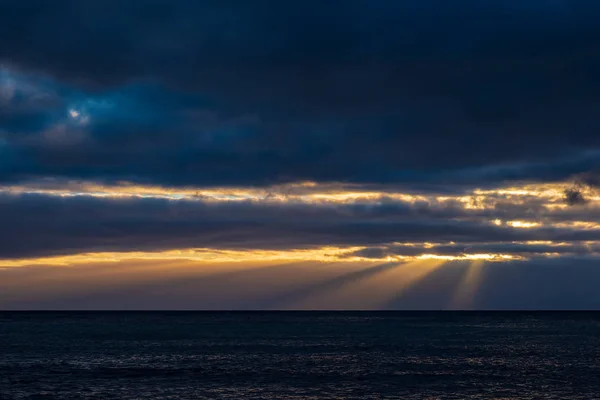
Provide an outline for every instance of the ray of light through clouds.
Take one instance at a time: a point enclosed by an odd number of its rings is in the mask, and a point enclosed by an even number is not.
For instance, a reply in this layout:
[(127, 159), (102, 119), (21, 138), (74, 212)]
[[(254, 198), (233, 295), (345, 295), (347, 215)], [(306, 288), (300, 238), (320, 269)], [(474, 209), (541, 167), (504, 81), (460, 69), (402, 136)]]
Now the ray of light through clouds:
[(600, 296), (587, 286), (600, 278), (600, 154), (599, 7), (591, 2), (538, 2), (531, 0), (448, 3), (440, 0), (407, 3), (387, 1), (303, 2), (152, 2), (143, 10), (130, 4), (57, 0), (51, 14), (10, 1), (0, 4), (0, 35), (13, 38), (0, 46), (0, 308), (158, 308), (205, 309), (224, 308), (307, 309), (450, 308), (599, 308)]

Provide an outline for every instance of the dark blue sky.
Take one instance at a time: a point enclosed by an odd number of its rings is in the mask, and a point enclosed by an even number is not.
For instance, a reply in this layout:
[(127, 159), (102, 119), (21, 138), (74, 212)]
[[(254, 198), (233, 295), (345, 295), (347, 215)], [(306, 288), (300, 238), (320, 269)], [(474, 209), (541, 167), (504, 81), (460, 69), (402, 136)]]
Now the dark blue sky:
[[(68, 178), (131, 179), (167, 185), (229, 185), (266, 184), (295, 180), (407, 183), (443, 180), (449, 184), (466, 181), (482, 186), (520, 178), (552, 181), (595, 168), (598, 159), (584, 156), (599, 144), (597, 111), (600, 89), (600, 31), (597, 24), (600, 8), (594, 1), (385, 1), (314, 1), (292, 2), (260, 1), (147, 1), (144, 5), (114, 1), (60, 1), (2, 1), (0, 33), (4, 39), (0, 51), (3, 66), (2, 79), (14, 85), (10, 97), (5, 88), (2, 111), (3, 159), (0, 180), (9, 181), (50, 175)], [(72, 108), (90, 120), (84, 136), (75, 120), (64, 127), (61, 144), (51, 147), (32, 138), (36, 133), (56, 126)]]

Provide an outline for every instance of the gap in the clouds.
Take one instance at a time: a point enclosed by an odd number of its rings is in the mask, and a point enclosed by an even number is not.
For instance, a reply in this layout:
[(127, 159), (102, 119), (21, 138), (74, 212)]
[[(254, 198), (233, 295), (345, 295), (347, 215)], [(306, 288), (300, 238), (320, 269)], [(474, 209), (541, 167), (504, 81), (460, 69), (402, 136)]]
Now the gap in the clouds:
[[(68, 169), (77, 175), (104, 155), (111, 159), (97, 162), (106, 166), (126, 161), (123, 152), (138, 156), (151, 152), (166, 155), (173, 153), (180, 156), (193, 150), (199, 154), (209, 149), (223, 151), (233, 142), (254, 134), (260, 121), (256, 115), (245, 113), (233, 113), (221, 108), (205, 94), (176, 90), (154, 80), (138, 79), (117, 86), (94, 90), (87, 90), (38, 73), (21, 71), (17, 68), (0, 64), (0, 108), (3, 122), (0, 134), (8, 149), (18, 154), (22, 164), (12, 165), (12, 169), (20, 169), (16, 176), (20, 177), (29, 174), (31, 169), (45, 162), (61, 164), (52, 176), (61, 176)], [(92, 176), (98, 172), (98, 164), (94, 171), (90, 171)], [(119, 179), (132, 175), (125, 172)], [(66, 176), (67, 181), (77, 176)], [(64, 154), (69, 154), (68, 163)]]

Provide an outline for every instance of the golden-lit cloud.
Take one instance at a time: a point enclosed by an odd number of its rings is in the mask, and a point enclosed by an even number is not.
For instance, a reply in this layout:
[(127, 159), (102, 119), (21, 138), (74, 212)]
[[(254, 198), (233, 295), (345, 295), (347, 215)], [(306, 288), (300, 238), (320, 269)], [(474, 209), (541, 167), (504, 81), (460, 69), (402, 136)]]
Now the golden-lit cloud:
[[(15, 259), (0, 259), (0, 266), (5, 268), (38, 265), (66, 266), (79, 264), (120, 262), (126, 260), (182, 260), (218, 263), (241, 263), (261, 261), (263, 262), (280, 261), (344, 262), (348, 263), (374, 261), (374, 257), (362, 257), (353, 255), (365, 247), (353, 247), (343, 248), (325, 247), (316, 249), (304, 250), (230, 250), (208, 249), (181, 249), (158, 252), (107, 252), (74, 254), (61, 256)], [(386, 256), (379, 260), (384, 261), (395, 261), (402, 262), (432, 260), (445, 261), (477, 260), (496, 261), (518, 260), (523, 258), (515, 255), (475, 253), (471, 254), (450, 255), (424, 254), (413, 256), (400, 255)]]
[(291, 250), (281, 251), (259, 250), (228, 250), (206, 249), (180, 249), (158, 252), (111, 252), (76, 254), (61, 256), (11, 260), (0, 260), (0, 266), (11, 267), (34, 265), (61, 265), (66, 266), (76, 264), (116, 262), (127, 260), (182, 260), (218, 263), (246, 262), (293, 261), (303, 261), (308, 260), (312, 261), (331, 262), (343, 259), (348, 262), (365, 260), (357, 257), (343, 258), (348, 255), (360, 249), (360, 247), (346, 248), (336, 248), (326, 247), (313, 250)]
[(524, 229), (537, 227), (541, 226), (541, 223), (537, 222), (527, 221), (520, 221), (516, 220), (518, 221), (507, 221), (506, 224), (512, 227), (517, 228), (522, 228)]
[[(516, 205), (530, 199), (543, 200), (545, 206), (552, 208), (567, 206), (564, 203), (564, 191), (571, 187), (570, 183), (524, 185), (520, 187), (511, 187), (492, 189), (473, 189), (462, 194), (452, 195), (431, 193), (427, 194), (405, 191), (383, 190), (372, 190), (368, 185), (304, 182), (284, 184), (261, 188), (249, 187), (216, 187), (212, 188), (192, 187), (183, 187), (179, 188), (148, 185), (141, 185), (125, 182), (114, 185), (106, 185), (88, 181), (43, 180), (15, 185), (7, 185), (0, 187), (1, 192), (17, 194), (22, 193), (33, 193), (57, 196), (67, 196), (122, 197), (161, 198), (177, 200), (228, 201), (258, 201), (279, 202), (298, 201), (310, 203), (343, 203), (359, 201), (367, 201), (395, 200), (411, 203), (421, 202), (450, 203), (458, 204), (467, 209), (485, 209), (495, 204), (500, 200), (507, 200)], [(582, 192), (591, 203), (600, 203), (600, 196), (591, 188), (581, 188)]]
[[(175, 227), (183, 227), (189, 217), (196, 218), (194, 226), (200, 226), (209, 217), (216, 227), (223, 220), (230, 224), (232, 231), (203, 233), (196, 243), (185, 239), (195, 235), (193, 231), (182, 230), (183, 238), (171, 235), (172, 246), (162, 245), (168, 239), (157, 234), (157, 250), (150, 245), (125, 247), (113, 246), (101, 251), (84, 251), (95, 246), (93, 241), (72, 249), (68, 246), (56, 252), (63, 255), (33, 256), (16, 255), (0, 260), (0, 266), (7, 267), (30, 265), (68, 265), (95, 262), (115, 262), (125, 260), (187, 260), (207, 262), (302, 261), (355, 263), (368, 261), (409, 262), (420, 260), (502, 262), (527, 260), (532, 257), (558, 257), (564, 254), (598, 255), (600, 248), (594, 235), (600, 228), (600, 198), (591, 187), (581, 189), (587, 201), (585, 208), (569, 207), (565, 202), (564, 193), (571, 183), (534, 184), (486, 189), (474, 189), (457, 194), (401, 191), (389, 187), (379, 191), (372, 185), (302, 182), (266, 187), (213, 187), (207, 188), (146, 186), (123, 182), (111, 185), (82, 181), (44, 180), (0, 187), (7, 199), (29, 194), (56, 199), (92, 198), (107, 205), (104, 214), (98, 216), (101, 227), (104, 218), (113, 216), (113, 205), (121, 207), (117, 218), (129, 218), (138, 201), (161, 199), (147, 215), (158, 228), (172, 220)], [(381, 229), (381, 239), (371, 240), (368, 231), (352, 230), (353, 237), (344, 242), (345, 229), (355, 221)], [(431, 239), (424, 235), (413, 241), (406, 232), (417, 230), (424, 225), (431, 234)], [(310, 221), (307, 231), (297, 237), (305, 242), (296, 246), (293, 227), (300, 227), (306, 221)], [(220, 247), (220, 238), (245, 235), (239, 240)], [(438, 238), (432, 221), (452, 232)], [(253, 241), (255, 225), (268, 234)], [(394, 229), (382, 230), (397, 223), (402, 237), (397, 240)], [(282, 226), (282, 233), (269, 234), (269, 226)], [(43, 230), (63, 225), (51, 220)], [(68, 231), (60, 243), (68, 243), (70, 236)], [(572, 234), (586, 232), (587, 236), (571, 238)], [(271, 241), (280, 237), (282, 242), (270, 247)], [(134, 238), (142, 235), (139, 230), (127, 237)], [(65, 219), (73, 214), (65, 207)], [(241, 222), (237, 227), (229, 218)], [(95, 202), (85, 207), (98, 207)], [(133, 199), (124, 203), (118, 199)], [(252, 224), (242, 226), (248, 219)], [(221, 204), (232, 208), (218, 208)]]

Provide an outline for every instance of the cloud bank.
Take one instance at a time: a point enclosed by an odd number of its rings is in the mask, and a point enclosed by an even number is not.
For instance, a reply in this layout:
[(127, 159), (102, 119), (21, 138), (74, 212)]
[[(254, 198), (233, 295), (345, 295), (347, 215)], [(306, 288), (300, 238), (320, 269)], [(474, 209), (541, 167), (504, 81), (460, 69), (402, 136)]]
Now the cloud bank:
[(397, 4), (385, 1), (303, 2), (185, 2), (150, 1), (143, 9), (114, 2), (60, 0), (45, 6), (27, 7), (28, 2), (4, 1), (0, 14), (0, 35), (12, 38), (0, 44), (2, 110), (0, 180), (11, 181), (49, 176), (110, 181), (127, 180), (160, 185), (260, 185), (307, 180), (416, 185), (494, 185), (511, 180), (557, 181), (598, 168), (598, 112), (600, 81), (598, 76), (600, 33), (596, 23), (600, 9), (591, 2), (471, 1), (451, 5), (439, 0)]

